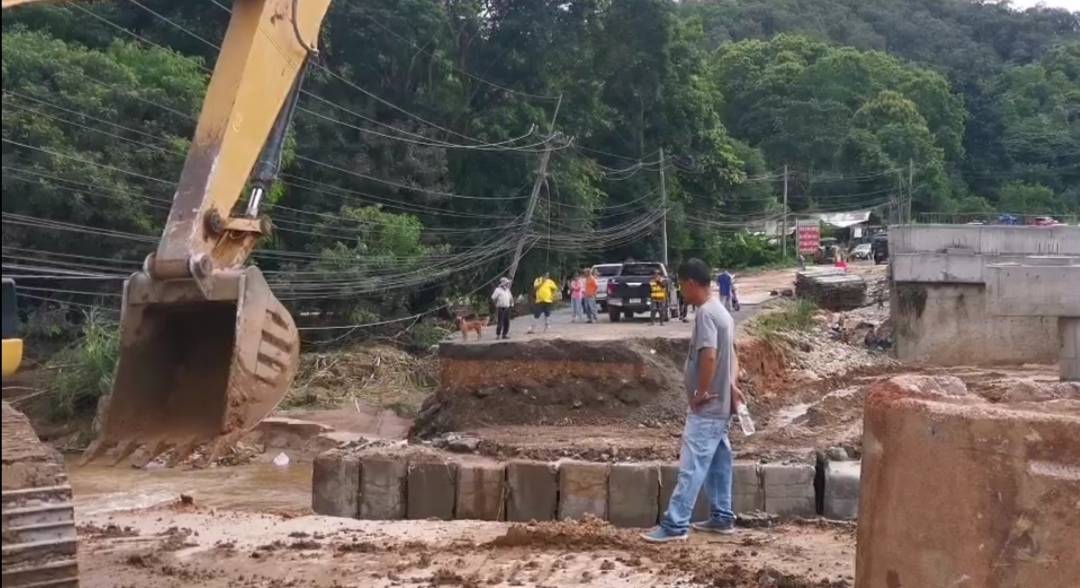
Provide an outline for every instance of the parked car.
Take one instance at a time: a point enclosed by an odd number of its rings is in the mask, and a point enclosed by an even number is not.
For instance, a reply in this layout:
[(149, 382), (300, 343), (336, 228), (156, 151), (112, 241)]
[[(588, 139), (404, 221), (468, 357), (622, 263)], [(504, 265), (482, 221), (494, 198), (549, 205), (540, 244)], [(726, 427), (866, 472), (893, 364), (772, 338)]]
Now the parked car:
[(607, 263), (591, 266), (596, 274), (598, 288), (596, 298), (601, 313), (607, 311), (607, 288), (609, 280), (614, 277), (619, 275), (623, 267), (623, 263)]
[(871, 245), (872, 255), (875, 264), (880, 264), (887, 260), (889, 256), (888, 240), (887, 235), (877, 235)]
[(1058, 226), (1064, 224), (1051, 217), (1042, 216), (1044, 217), (1036, 217), (1031, 223), (1033, 226), (1048, 227)]
[(866, 242), (868, 243), (861, 243), (857, 245), (851, 250), (850, 255), (851, 259), (866, 260), (871, 259), (872, 251), (872, 243)]
[(678, 303), (675, 284), (662, 262), (629, 262), (622, 265), (619, 275), (609, 279), (606, 291), (607, 314), (612, 322), (617, 322), (623, 318), (633, 318), (634, 313), (650, 312), (650, 282), (654, 271), (659, 271), (661, 276), (666, 279), (668, 288), (667, 304), (664, 309), (664, 319), (678, 315)]

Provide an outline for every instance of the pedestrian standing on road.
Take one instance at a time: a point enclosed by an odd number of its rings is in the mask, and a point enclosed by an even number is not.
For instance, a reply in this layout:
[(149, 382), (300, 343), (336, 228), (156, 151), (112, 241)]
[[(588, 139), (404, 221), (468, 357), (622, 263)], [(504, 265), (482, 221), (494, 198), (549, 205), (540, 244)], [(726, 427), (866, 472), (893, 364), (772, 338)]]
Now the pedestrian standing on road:
[(734, 287), (734, 276), (725, 269), (717, 278), (718, 293), (720, 302), (729, 313), (733, 310)]
[(596, 299), (598, 288), (598, 282), (596, 278), (596, 272), (591, 268), (585, 268), (582, 273), (585, 277), (584, 305), (587, 321), (590, 324), (598, 320), (597, 304)]
[(508, 277), (503, 277), (494, 291), (491, 297), (496, 309), (496, 339), (509, 339), (509, 329), (511, 317), (511, 311), (514, 301), (510, 287), (511, 283)]
[(656, 325), (658, 319), (660, 324), (666, 323), (667, 317), (666, 307), (668, 298), (667, 284), (666, 280), (662, 277), (659, 271), (654, 271), (649, 284), (650, 292), (650, 316), (651, 324)]
[(559, 289), (557, 284), (550, 278), (550, 274), (546, 272), (534, 281), (534, 304), (533, 321), (527, 334), (533, 334), (536, 330), (537, 323), (543, 316), (543, 330), (546, 334), (549, 328), (549, 323), (552, 307), (554, 303), (556, 294)]
[[(728, 433), (731, 416), (742, 402), (741, 393), (736, 385), (737, 363), (734, 347), (734, 323), (732, 317), (711, 291), (710, 269), (702, 260), (690, 259), (679, 270), (679, 279), (686, 301), (697, 306), (684, 374), (686, 394), (689, 406), (683, 433), (678, 478), (668, 506), (659, 526), (641, 536), (645, 541), (656, 543), (685, 540), (691, 527), (697, 531), (727, 534), (734, 533), (734, 514), (732, 510), (732, 480), (733, 458)], [(709, 520), (691, 523), (690, 519), (696, 499), (703, 486), (710, 505)]]
[(570, 285), (570, 295), (572, 310), (572, 323), (577, 323), (579, 318), (584, 320), (586, 316), (584, 308), (585, 282), (583, 275), (580, 274), (572, 278)]

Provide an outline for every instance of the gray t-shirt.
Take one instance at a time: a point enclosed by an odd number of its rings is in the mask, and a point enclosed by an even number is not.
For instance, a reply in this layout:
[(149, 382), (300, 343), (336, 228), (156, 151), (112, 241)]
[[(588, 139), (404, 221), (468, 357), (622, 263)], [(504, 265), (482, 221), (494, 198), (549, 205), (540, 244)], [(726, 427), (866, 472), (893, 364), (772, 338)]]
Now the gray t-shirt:
[(686, 393), (689, 403), (697, 389), (699, 353), (702, 349), (713, 348), (717, 350), (717, 365), (710, 392), (716, 397), (692, 412), (699, 416), (713, 418), (730, 418), (731, 371), (734, 348), (734, 320), (717, 298), (711, 297), (707, 302), (697, 309), (684, 373)]

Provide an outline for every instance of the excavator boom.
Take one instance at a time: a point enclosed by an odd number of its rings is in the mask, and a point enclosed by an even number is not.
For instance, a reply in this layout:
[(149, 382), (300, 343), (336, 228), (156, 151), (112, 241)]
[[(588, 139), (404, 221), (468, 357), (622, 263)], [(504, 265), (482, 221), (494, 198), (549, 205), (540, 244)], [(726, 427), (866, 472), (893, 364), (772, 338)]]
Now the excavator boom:
[[(245, 265), (258, 239), (269, 231), (270, 223), (258, 215), (258, 201), (273, 180), (304, 68), (314, 48), (330, 0), (233, 0), (231, 16), (160, 242), (143, 266), (125, 282), (121, 318), (121, 351), (113, 386), (105, 406), (100, 435), (85, 456), (88, 461), (112, 449), (117, 462), (133, 454), (143, 463), (171, 449), (178, 460), (203, 443), (214, 443), (208, 459), (270, 413), (286, 393), (298, 366), (299, 336), (291, 316), (271, 292), (259, 269)], [(237, 206), (250, 180), (254, 187), (246, 207)], [(3, 0), (4, 9), (39, 0)]]

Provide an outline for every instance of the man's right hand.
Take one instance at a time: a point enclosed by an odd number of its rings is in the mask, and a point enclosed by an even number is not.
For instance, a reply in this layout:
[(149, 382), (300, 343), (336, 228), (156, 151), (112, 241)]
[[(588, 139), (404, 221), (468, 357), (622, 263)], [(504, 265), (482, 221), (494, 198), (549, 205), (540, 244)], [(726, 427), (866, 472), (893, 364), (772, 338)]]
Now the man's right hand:
[(717, 396), (707, 391), (696, 390), (691, 400), (691, 409), (697, 410), (716, 397)]

